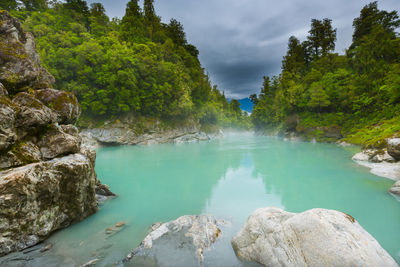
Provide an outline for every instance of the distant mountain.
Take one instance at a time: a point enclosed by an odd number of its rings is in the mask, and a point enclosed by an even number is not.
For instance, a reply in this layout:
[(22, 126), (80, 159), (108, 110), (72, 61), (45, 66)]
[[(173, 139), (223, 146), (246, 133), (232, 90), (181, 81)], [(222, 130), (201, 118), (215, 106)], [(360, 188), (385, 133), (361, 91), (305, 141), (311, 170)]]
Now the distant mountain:
[(240, 108), (243, 110), (249, 112), (247, 113), (252, 113), (254, 103), (253, 105), (253, 102), (248, 98), (245, 98), (238, 100), (241, 105)]

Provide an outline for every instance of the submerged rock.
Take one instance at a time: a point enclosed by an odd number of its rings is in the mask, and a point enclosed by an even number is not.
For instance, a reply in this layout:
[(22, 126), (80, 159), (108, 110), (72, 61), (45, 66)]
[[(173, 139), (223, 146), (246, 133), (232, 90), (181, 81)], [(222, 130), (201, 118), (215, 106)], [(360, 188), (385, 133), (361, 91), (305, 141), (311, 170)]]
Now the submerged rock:
[(208, 215), (192, 216), (187, 215), (163, 224), (159, 224), (147, 235), (138, 248), (134, 250), (127, 256), (125, 261), (130, 261), (134, 264), (147, 266), (161, 262), (163, 266), (195, 266), (202, 263), (204, 259), (203, 252), (216, 242), (221, 233), (220, 226), (224, 223)]
[(276, 208), (262, 208), (253, 212), (249, 217), (241, 230), (231, 241), (233, 247), (238, 257), (243, 260), (254, 261), (266, 266), (383, 266), (398, 266), (393, 259), (368, 232), (363, 229), (354, 218), (347, 214), (338, 211), (321, 209), (313, 209), (298, 214), (292, 213)]

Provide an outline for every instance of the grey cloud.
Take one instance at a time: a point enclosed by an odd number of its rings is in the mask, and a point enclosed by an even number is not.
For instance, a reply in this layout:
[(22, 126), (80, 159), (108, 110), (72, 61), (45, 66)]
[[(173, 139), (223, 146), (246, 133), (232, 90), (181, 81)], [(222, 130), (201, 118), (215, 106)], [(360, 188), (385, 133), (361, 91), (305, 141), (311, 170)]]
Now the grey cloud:
[[(172, 17), (183, 23), (189, 41), (198, 47), (200, 51), (200, 60), (208, 72), (212, 81), (229, 97), (241, 98), (253, 93), (258, 93), (262, 83), (262, 75), (277, 75), (280, 71), (281, 61), (286, 51), (288, 37), (292, 35), (304, 40), (308, 32), (311, 19), (327, 17), (333, 19), (333, 26), (338, 29), (338, 39), (336, 45), (336, 51), (340, 53), (351, 44), (352, 26), (353, 19), (358, 16), (361, 8), (373, 0), (231, 0), (155, 0), (155, 7), (157, 12), (162, 18), (164, 22), (168, 22)], [(91, 0), (88, 2), (103, 2), (110, 17), (123, 17), (127, 0)], [(392, 10), (399, 9), (399, 0), (382, 0), (377, 3), (381, 9)]]

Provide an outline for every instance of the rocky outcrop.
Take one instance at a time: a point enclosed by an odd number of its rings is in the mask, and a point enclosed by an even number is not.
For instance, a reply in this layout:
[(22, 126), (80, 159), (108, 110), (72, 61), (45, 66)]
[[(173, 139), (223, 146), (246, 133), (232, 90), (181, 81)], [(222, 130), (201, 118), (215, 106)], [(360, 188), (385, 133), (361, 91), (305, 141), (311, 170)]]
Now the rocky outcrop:
[(390, 188), (389, 192), (400, 197), (400, 180), (398, 181)]
[(354, 218), (347, 214), (335, 210), (314, 209), (297, 214), (286, 212), (277, 208), (263, 208), (255, 211), (250, 215), (242, 229), (231, 241), (233, 247), (238, 257), (244, 260), (257, 262), (265, 266), (362, 266), (398, 266), (391, 256), (387, 253), (371, 235), (362, 228)]
[[(352, 159), (361, 165), (370, 168), (370, 172), (378, 176), (388, 178), (396, 181), (400, 179), (400, 161), (392, 155), (396, 156), (399, 148), (397, 144), (399, 144), (400, 138), (386, 140), (387, 148), (379, 149), (372, 149), (374, 148), (365, 149), (358, 153), (353, 156)], [(388, 191), (391, 193), (396, 195), (400, 195), (400, 190), (396, 184)]]
[(7, 89), (9, 93), (13, 94), (19, 91), (26, 91), (30, 88), (48, 88), (54, 81), (54, 77), (44, 68), (40, 65), (40, 58), (36, 50), (36, 45), (32, 34), (24, 32), (19, 21), (11, 16), (5, 11), (0, 11), (0, 81)]
[(71, 93), (50, 89), (34, 90), (49, 87), (53, 79), (41, 65), (32, 36), (22, 31), (20, 23), (4, 11), (0, 11), (0, 178), (0, 256), (18, 250), (34, 245), (47, 237), (54, 231), (79, 221), (96, 212), (98, 206), (96, 195), (107, 191), (96, 188), (106, 188), (97, 180), (94, 168), (95, 160), (95, 152), (81, 146), (81, 139), (74, 124), (80, 113), (80, 108), (75, 96)]
[(395, 159), (399, 161), (400, 161), (400, 138), (393, 138), (395, 139), (390, 139), (388, 142), (388, 154), (391, 156)]
[(54, 231), (79, 221), (96, 212), (97, 208), (95, 197), (95, 174), (93, 166), (88, 158), (82, 154), (78, 153), (63, 157), (31, 164), (1, 172), (0, 173), (0, 212), (1, 216), (0, 231), (0, 256), (13, 251), (20, 250), (33, 245), (44, 239)]
[(302, 120), (298, 114), (292, 114), (286, 118), (285, 125), (284, 136), (286, 140), (300, 140), (305, 139), (303, 140), (309, 141), (313, 140), (325, 142), (335, 142), (343, 138), (342, 134), (342, 130), (340, 126), (336, 125), (318, 126), (313, 126), (305, 125)]
[(202, 263), (204, 259), (203, 252), (216, 242), (221, 233), (220, 227), (224, 224), (224, 221), (219, 221), (208, 215), (192, 216), (187, 215), (166, 223), (157, 223), (152, 226), (152, 231), (147, 235), (138, 248), (134, 250), (126, 257), (125, 261), (130, 261), (133, 265), (144, 266), (152, 266), (152, 264), (159, 262), (166, 264), (165, 266), (195, 266)]
[(157, 123), (153, 123), (144, 130), (138, 127), (139, 123), (131, 118), (111, 123), (109, 121), (99, 128), (87, 128), (81, 130), (81, 136), (84, 144), (90, 147), (94, 147), (100, 145), (143, 145), (169, 143), (181, 143), (206, 141), (221, 135), (221, 131), (214, 135), (208, 135), (200, 131), (196, 124), (186, 126), (174, 127), (160, 127)]

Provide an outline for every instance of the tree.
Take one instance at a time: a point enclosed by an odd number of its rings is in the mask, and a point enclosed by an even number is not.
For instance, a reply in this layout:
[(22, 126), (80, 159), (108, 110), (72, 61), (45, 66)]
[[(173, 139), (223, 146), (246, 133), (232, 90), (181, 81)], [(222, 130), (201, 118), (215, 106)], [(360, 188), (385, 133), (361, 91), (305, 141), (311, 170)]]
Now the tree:
[(388, 12), (386, 11), (380, 11), (378, 8), (377, 2), (373, 2), (363, 7), (363, 8), (360, 12), (360, 16), (353, 21), (353, 26), (354, 30), (353, 37), (353, 43), (351, 44), (350, 49), (354, 49), (355, 47), (359, 46), (361, 42), (363, 37), (371, 33), (374, 27), (380, 25), (390, 34), (392, 38), (395, 38), (395, 29), (400, 27), (400, 20), (397, 11)]
[(130, 0), (127, 4), (126, 11), (124, 16), (121, 22), (121, 39), (128, 42), (143, 42), (144, 38), (144, 34), (143, 27), (144, 20), (143, 15), (138, 3), (138, 0)]
[(322, 86), (318, 82), (314, 82), (313, 84), (312, 82), (310, 89), (309, 88), (310, 94), (310, 99), (308, 103), (309, 107), (316, 109), (319, 111), (324, 108), (328, 107), (331, 103), (328, 95), (324, 90)]
[(306, 63), (306, 61), (304, 57), (305, 55), (304, 49), (300, 42), (296, 37), (292, 36), (289, 39), (288, 46), (288, 50), (282, 61), (282, 71), (293, 72), (300, 72), (305, 69)]
[(174, 41), (174, 43), (180, 46), (183, 46), (187, 44), (186, 35), (184, 31), (184, 29), (181, 23), (175, 19), (171, 19), (169, 24), (168, 27), (168, 34), (170, 38)]
[(27, 11), (37, 11), (46, 9), (48, 6), (47, 0), (21, 0), (22, 3), (24, 7)]
[(144, 0), (144, 25), (146, 29), (145, 34), (146, 32), (146, 37), (154, 41), (160, 41), (160, 36), (156, 33), (159, 33), (161, 26), (161, 22), (160, 18), (156, 15), (154, 7), (154, 0)]
[(107, 28), (109, 23), (109, 19), (105, 12), (105, 10), (104, 6), (100, 3), (92, 3), (90, 9), (90, 23), (91, 33), (98, 35), (104, 34), (107, 30)]
[(332, 28), (331, 20), (327, 18), (322, 20), (312, 19), (311, 28), (309, 32), (308, 40), (308, 44), (312, 51), (314, 58), (318, 58), (321, 56), (326, 56), (327, 54), (335, 49), (336, 34), (337, 30)]
[(18, 6), (18, 2), (15, 0), (2, 0), (0, 3), (0, 9), (3, 9), (8, 11), (15, 10)]

